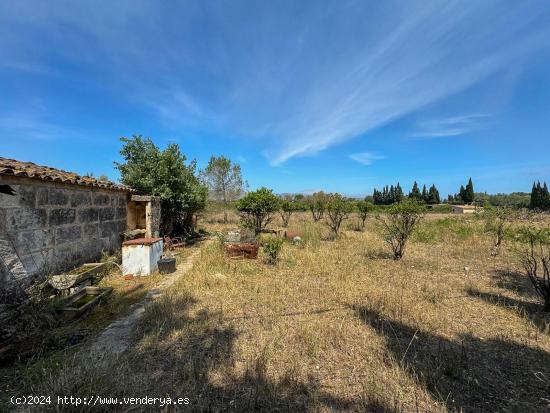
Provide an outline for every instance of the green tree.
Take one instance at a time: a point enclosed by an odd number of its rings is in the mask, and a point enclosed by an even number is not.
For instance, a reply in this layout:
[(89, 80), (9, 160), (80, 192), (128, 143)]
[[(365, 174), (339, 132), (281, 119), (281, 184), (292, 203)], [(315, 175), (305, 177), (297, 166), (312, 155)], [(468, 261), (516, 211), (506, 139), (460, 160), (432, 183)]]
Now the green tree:
[(349, 201), (344, 198), (341, 194), (336, 193), (328, 195), (326, 205), (327, 223), (333, 233), (334, 237), (338, 237), (340, 228), (343, 220), (347, 218), (353, 209), (353, 204)]
[(356, 208), (358, 212), (360, 220), (361, 220), (361, 229), (364, 230), (365, 226), (365, 222), (370, 212), (374, 210), (374, 205), (370, 202), (366, 200), (361, 200), (356, 203)]
[(326, 208), (327, 199), (327, 195), (322, 191), (320, 191), (313, 194), (306, 198), (306, 203), (312, 214), (314, 222), (316, 222), (323, 218), (324, 213)]
[(411, 200), (407, 200), (400, 203), (394, 204), (387, 210), (387, 214), (378, 216), (379, 227), (380, 233), (384, 241), (389, 245), (392, 250), (394, 260), (400, 260), (404, 255), (406, 244), (414, 229), (421, 220), (425, 213), (425, 206), (421, 203)]
[(423, 202), (427, 202), (428, 200), (428, 193), (426, 189), (426, 185), (424, 183), (422, 191), (421, 196)]
[(468, 183), (466, 186), (463, 197), (463, 201), (466, 203), (470, 203), (474, 202), (475, 196), (475, 194), (472, 180), (470, 177)]
[(255, 191), (250, 192), (236, 202), (236, 208), (241, 214), (242, 225), (248, 228), (253, 229), (256, 235), (260, 234), (265, 227), (270, 223), (273, 217), (273, 214), (277, 212), (279, 208), (279, 198), (273, 194), (272, 190), (263, 187)]
[(224, 223), (227, 223), (227, 214), (228, 204), (243, 195), (245, 191), (245, 187), (241, 172), (241, 168), (239, 164), (233, 163), (227, 158), (222, 155), (218, 157), (212, 155), (207, 166), (200, 174), (202, 180), (208, 188), (210, 197), (215, 200), (223, 202), (224, 208)]
[(279, 213), (281, 217), (283, 223), (283, 227), (288, 227), (291, 215), (295, 212), (300, 210), (301, 206), (300, 202), (296, 200), (294, 196), (289, 195), (281, 197), (280, 202), (280, 209)]
[(432, 205), (439, 204), (440, 202), (440, 197), (439, 192), (435, 186), (436, 185), (432, 185), (429, 189), (426, 202), (427, 204)]
[(416, 181), (415, 180), (411, 191), (409, 193), (407, 198), (419, 201), (421, 201), (422, 200), (422, 196), (419, 189), (418, 185)]
[(161, 231), (166, 234), (174, 232), (193, 232), (194, 215), (205, 207), (207, 195), (207, 190), (195, 175), (196, 167), (195, 160), (186, 165), (186, 157), (182, 154), (178, 145), (174, 143), (169, 144), (163, 151), (159, 149), (150, 138), (145, 138), (140, 135), (133, 135), (132, 138), (121, 137), (123, 144), (120, 153), (125, 161), (121, 163), (115, 162), (116, 168), (120, 171), (122, 183), (135, 189), (141, 194), (159, 196), (161, 200)]

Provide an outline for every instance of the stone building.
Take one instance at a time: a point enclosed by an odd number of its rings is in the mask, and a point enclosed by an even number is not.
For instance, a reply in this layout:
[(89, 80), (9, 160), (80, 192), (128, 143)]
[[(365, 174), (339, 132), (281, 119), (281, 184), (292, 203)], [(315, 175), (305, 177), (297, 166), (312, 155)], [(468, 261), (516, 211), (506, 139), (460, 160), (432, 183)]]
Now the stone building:
[(10, 286), (17, 285), (26, 286), (36, 275), (48, 275), (68, 270), (86, 262), (92, 262), (100, 258), (102, 252), (111, 252), (121, 247), (122, 237), (129, 227), (142, 228), (145, 233), (158, 234), (158, 198), (145, 196), (132, 201), (133, 190), (129, 187), (27, 162), (22, 162), (0, 157), (0, 290), (8, 290)]

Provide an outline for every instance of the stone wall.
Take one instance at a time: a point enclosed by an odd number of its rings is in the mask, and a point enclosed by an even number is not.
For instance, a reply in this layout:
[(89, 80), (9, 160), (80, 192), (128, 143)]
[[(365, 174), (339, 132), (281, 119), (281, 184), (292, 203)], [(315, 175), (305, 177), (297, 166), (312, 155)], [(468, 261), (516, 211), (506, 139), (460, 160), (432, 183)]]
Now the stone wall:
[(0, 256), (4, 262), (4, 275), (0, 274), (0, 282), (5, 284), (17, 280), (28, 282), (36, 275), (52, 274), (73, 268), (85, 262), (92, 262), (100, 258), (102, 251), (111, 252), (121, 247), (121, 235), (126, 228), (128, 192), (49, 182), (27, 178), (7, 177), (3, 176), (0, 183), (10, 185), (16, 192), (15, 196), (0, 193)]

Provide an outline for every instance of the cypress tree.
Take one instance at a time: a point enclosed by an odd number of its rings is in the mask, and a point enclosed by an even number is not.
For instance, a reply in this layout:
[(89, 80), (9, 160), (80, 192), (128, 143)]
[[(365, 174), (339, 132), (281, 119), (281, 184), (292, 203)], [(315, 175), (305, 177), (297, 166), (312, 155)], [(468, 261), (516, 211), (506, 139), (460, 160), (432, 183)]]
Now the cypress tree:
[(465, 192), (466, 192), (464, 187), (465, 186), (461, 185), (458, 196), (460, 201), (460, 202), (464, 203), (466, 202), (465, 199), (466, 197)]
[(402, 201), (404, 197), (402, 189), (400, 186), (399, 181), (395, 189), (395, 195), (394, 202), (400, 202)]
[(421, 200), (421, 194), (419, 190), (418, 185), (416, 181), (415, 180), (412, 189), (409, 193), (408, 197), (411, 199), (416, 200)]
[(474, 189), (472, 180), (470, 177), (469, 180), (464, 192), (464, 202), (467, 203), (471, 203), (474, 201), (475, 197)]
[(550, 194), (546, 182), (544, 182), (544, 184), (541, 190), (541, 208), (545, 210), (550, 210)]
[(427, 203), (431, 205), (440, 203), (440, 200), (439, 193), (435, 185), (432, 185), (429, 190), (428, 195)]
[(422, 191), (421, 196), (423, 202), (427, 202), (428, 198), (428, 192), (427, 192), (425, 184), (424, 183)]

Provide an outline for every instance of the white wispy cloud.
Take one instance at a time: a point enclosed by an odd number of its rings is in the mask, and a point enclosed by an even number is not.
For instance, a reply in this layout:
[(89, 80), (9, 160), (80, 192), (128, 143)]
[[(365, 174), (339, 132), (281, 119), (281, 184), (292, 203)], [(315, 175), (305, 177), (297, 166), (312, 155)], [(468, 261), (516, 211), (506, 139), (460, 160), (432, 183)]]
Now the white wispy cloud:
[(361, 153), (357, 153), (349, 154), (348, 157), (353, 160), (357, 162), (367, 166), (372, 165), (375, 161), (383, 159), (386, 157), (382, 156), (376, 155), (369, 152), (363, 152)]
[[(392, 0), (379, 3), (375, 8), (368, 2), (288, 3), (190, 2), (170, 5), (150, 0), (129, 0), (109, 3), (109, 7), (98, 7), (93, 3), (52, 0), (47, 5), (39, 1), (0, 3), (0, 47), (4, 61), (13, 61), (24, 70), (50, 67), (52, 55), (63, 61), (64, 76), (92, 83), (112, 96), (149, 109), (152, 116), (159, 117), (175, 129), (215, 127), (259, 142), (271, 164), (278, 165), (295, 156), (311, 155), (337, 144), (364, 134), (391, 121), (474, 85), (503, 68), (520, 67), (528, 56), (548, 45), (550, 9), (546, 0), (533, 0), (527, 8), (523, 2), (484, 1), (480, 2), (411, 0), (407, 2)], [(465, 125), (456, 122), (433, 131), (434, 136), (465, 134)]]
[(466, 114), (468, 115), (455, 116), (437, 119), (433, 119), (428, 121), (423, 121), (418, 124), (418, 130), (412, 133), (411, 136), (417, 138), (428, 138), (447, 137), (463, 135), (476, 130), (480, 128), (485, 120), (490, 116), (487, 114)]

